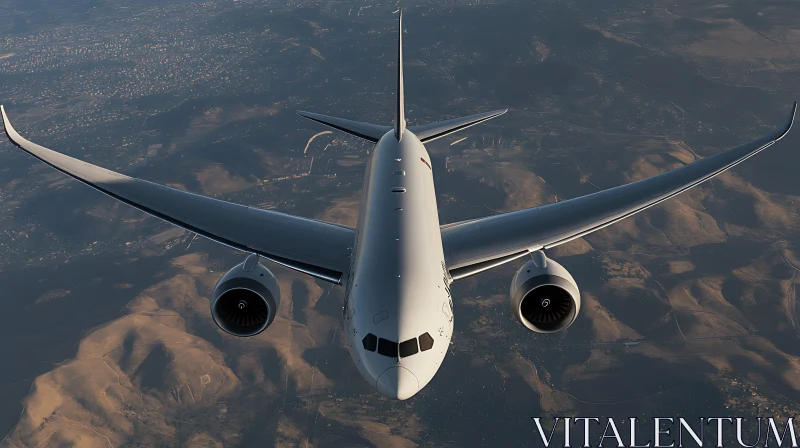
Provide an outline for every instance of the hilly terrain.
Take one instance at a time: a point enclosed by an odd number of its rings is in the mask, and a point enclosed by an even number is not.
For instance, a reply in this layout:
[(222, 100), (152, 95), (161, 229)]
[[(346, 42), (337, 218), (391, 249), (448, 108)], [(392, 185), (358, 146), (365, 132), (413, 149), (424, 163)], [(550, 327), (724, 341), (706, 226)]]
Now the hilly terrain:
[[(800, 187), (795, 180), (800, 134), (795, 132), (773, 147), (724, 174), (648, 211), (547, 252), (572, 273), (582, 292), (582, 311), (572, 328), (551, 336), (527, 332), (509, 313), (509, 284), (523, 260), (453, 283), (455, 332), (448, 356), (433, 381), (408, 402), (387, 401), (360, 377), (347, 352), (341, 330), (342, 289), (265, 262), (279, 280), (283, 300), (273, 326), (254, 338), (227, 337), (210, 319), (209, 300), (215, 282), (244, 256), (113, 201), (31, 159), (8, 143), (0, 144), (0, 338), (0, 428), (3, 447), (541, 446), (531, 418), (557, 416), (647, 417), (660, 416), (797, 416), (800, 399), (800, 331), (797, 286), (800, 275)], [(59, 13), (45, 13), (40, 3), (6, 0), (0, 27), (0, 97), (18, 131), (32, 141), (133, 176), (253, 206), (355, 226), (369, 144), (295, 117), (299, 109), (385, 124), (392, 120), (396, 2), (173, 2), (169, 4), (65, 1)], [(568, 1), (424, 2), (404, 7), (407, 113), (412, 125), (509, 106), (505, 116), (429, 144), (442, 224), (555, 202), (656, 175), (761, 136), (783, 122), (793, 101), (800, 98), (800, 11), (795, 1)]]

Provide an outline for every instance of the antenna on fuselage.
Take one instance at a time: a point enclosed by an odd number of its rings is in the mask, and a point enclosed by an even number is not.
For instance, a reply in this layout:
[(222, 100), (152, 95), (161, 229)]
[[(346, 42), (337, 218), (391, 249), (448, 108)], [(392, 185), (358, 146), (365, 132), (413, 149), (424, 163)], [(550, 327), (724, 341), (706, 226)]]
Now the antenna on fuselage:
[(402, 35), (403, 31), (402, 24), (402, 10), (400, 10), (399, 21), (398, 48), (397, 75), (396, 105), (395, 124), (394, 122), (395, 136), (399, 142), (401, 139), (406, 127), (406, 121), (404, 117), (404, 94), (403, 71), (402, 42)]

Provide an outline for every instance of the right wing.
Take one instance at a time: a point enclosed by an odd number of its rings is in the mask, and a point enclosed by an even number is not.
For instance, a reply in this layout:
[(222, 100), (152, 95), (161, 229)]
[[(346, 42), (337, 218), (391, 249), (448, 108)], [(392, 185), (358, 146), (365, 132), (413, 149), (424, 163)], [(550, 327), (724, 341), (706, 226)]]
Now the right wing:
[(340, 283), (349, 265), (349, 253), (354, 241), (354, 230), (348, 227), (235, 204), (179, 190), (121, 174), (81, 161), (33, 143), (20, 136), (10, 124), (4, 109), (0, 106), (6, 134), (13, 143), (28, 153), (56, 169), (118, 200), (158, 218), (233, 248), (256, 254), (279, 264), (333, 283)]
[(792, 125), (797, 108), (796, 102), (787, 123), (764, 137), (662, 174), (624, 185), (576, 198), (542, 206), (442, 226), (441, 231), (447, 267), (454, 281), (495, 267), (537, 250), (551, 248), (591, 233), (668, 199), (688, 189), (723, 172), (772, 145), (788, 133)]

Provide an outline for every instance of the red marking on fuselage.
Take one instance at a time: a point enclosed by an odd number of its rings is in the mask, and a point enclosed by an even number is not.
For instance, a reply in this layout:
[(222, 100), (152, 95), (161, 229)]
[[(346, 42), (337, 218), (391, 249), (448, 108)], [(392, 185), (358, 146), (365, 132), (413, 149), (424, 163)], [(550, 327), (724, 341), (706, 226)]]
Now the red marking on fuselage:
[(430, 165), (424, 158), (420, 158), (421, 162), (422, 161), (431, 171), (432, 169)]

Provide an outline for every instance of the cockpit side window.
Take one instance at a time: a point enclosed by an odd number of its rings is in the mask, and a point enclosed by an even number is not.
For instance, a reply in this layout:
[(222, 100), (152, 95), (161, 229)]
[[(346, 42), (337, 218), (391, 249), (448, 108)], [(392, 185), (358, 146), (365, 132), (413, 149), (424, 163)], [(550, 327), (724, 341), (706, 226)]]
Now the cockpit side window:
[(405, 357), (413, 355), (419, 352), (416, 337), (403, 342), (399, 344), (399, 351), (400, 357)]
[(385, 356), (392, 357), (396, 358), (398, 354), (398, 345), (396, 342), (390, 341), (379, 337), (378, 344), (378, 353)]
[(428, 332), (425, 333), (419, 336), (419, 346), (421, 351), (425, 351), (430, 350), (433, 346), (434, 341)]
[(363, 339), (362, 342), (364, 349), (373, 352), (376, 350), (378, 339), (376, 336), (370, 333), (371, 334), (367, 334)]

